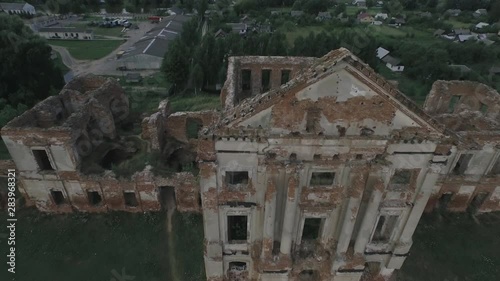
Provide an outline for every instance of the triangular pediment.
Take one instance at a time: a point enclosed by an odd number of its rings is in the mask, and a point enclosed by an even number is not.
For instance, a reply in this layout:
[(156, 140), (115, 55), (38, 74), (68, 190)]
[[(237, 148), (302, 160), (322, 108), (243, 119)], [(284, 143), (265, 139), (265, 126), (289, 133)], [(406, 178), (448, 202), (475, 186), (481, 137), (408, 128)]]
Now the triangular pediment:
[(386, 136), (390, 135), (392, 131), (410, 128), (420, 131), (439, 134), (443, 133), (443, 128), (394, 87), (348, 51), (342, 48), (334, 51), (319, 59), (317, 63), (299, 75), (289, 83), (281, 88), (244, 101), (229, 112), (226, 118), (226, 126), (232, 127), (255, 128), (261, 128), (269, 130), (273, 134), (307, 133), (322, 134), (328, 136), (355, 136), (363, 135)]

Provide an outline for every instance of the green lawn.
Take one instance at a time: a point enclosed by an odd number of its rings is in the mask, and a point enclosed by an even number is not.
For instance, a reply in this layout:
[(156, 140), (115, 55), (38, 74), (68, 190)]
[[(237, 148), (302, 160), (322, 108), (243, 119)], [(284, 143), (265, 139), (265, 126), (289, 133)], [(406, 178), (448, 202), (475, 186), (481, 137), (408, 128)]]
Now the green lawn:
[[(57, 281), (122, 280), (114, 274), (120, 275), (124, 272), (130, 280), (158, 281), (162, 280), (199, 281), (204, 280), (203, 248), (203, 232), (201, 215), (177, 213), (174, 217), (173, 238), (166, 231), (166, 215), (162, 213), (128, 213), (116, 212), (105, 214), (88, 214), (46, 215), (33, 210), (22, 210), (17, 213), (16, 236), (16, 281), (48, 280)], [(0, 271), (0, 280), (12, 280), (13, 276), (5, 270)], [(2, 253), (6, 253), (6, 239), (0, 238)], [(175, 273), (182, 278), (174, 278), (172, 267), (175, 263)], [(6, 216), (2, 212), (0, 219), (6, 221)]]
[(171, 106), (172, 112), (185, 111), (197, 111), (215, 109), (221, 109), (220, 99), (219, 95), (213, 94), (204, 93), (200, 93), (196, 95), (190, 94), (178, 94), (168, 98), (171, 102)]
[(86, 41), (82, 40), (50, 40), (49, 44), (58, 46), (65, 47), (75, 59), (84, 60), (96, 60), (106, 56), (119, 47), (124, 41), (122, 40), (90, 40)]
[(446, 214), (442, 215), (435, 213), (423, 216), (413, 237), (414, 244), (411, 249), (408, 257), (398, 275), (397, 281), (463, 280), (468, 281), (497, 281), (500, 274), (500, 255), (498, 251), (500, 247), (500, 213), (478, 215), (478, 222), (472, 219), (469, 214)]
[[(383, 10), (379, 7), (363, 8), (360, 7), (348, 5), (347, 7), (346, 5), (346, 14), (350, 16), (353, 16), (358, 14), (360, 10), (364, 10), (366, 11), (373, 16), (377, 15), (376, 14), (381, 12)], [(332, 13), (335, 9), (331, 9)]]
[(468, 28), (472, 25), (471, 23), (467, 23), (461, 22), (457, 20), (454, 19), (444, 20), (445, 23), (450, 24), (455, 28)]
[(287, 40), (288, 43), (293, 46), (293, 44), (296, 38), (300, 36), (304, 37), (304, 38), (308, 36), (310, 32), (319, 33), (324, 29), (320, 26), (307, 26), (305, 27), (299, 27), (293, 31), (285, 33)]

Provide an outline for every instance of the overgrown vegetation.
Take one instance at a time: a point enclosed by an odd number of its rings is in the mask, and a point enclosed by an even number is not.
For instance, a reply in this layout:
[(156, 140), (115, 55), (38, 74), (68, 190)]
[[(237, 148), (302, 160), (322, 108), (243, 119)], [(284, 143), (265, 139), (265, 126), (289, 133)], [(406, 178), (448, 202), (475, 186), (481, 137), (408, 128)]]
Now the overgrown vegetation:
[[(89, 214), (77, 213), (57, 216), (46, 214), (30, 209), (24, 209), (17, 212), (16, 235), (16, 255), (18, 259), (16, 265), (16, 280), (22, 281), (35, 280), (71, 281), (110, 280), (117, 279), (113, 272), (121, 275), (123, 270), (129, 276), (134, 276), (134, 280), (147, 280), (152, 281), (173, 280), (171, 264), (175, 264), (177, 273), (181, 275), (179, 280), (205, 281), (203, 257), (203, 232), (201, 215), (175, 213), (173, 220), (173, 234), (166, 233), (166, 213), (128, 213), (116, 212), (100, 214)], [(0, 271), (0, 280), (11, 280), (11, 274), (4, 270)], [(6, 251), (7, 244), (5, 239), (2, 239), (1, 251)], [(7, 218), (6, 213), (1, 212), (0, 217), (4, 222)], [(173, 247), (169, 247), (169, 241), (173, 241)], [(168, 235), (174, 235), (171, 240)], [(172, 254), (169, 249), (175, 249)]]
[(410, 254), (398, 274), (398, 281), (452, 280), (485, 281), (496, 281), (500, 275), (500, 256), (498, 252), (500, 245), (500, 213), (484, 214), (477, 216), (477, 220), (465, 213), (459, 214), (443, 214), (433, 213), (422, 216), (413, 238), (414, 243), (411, 249)]
[(0, 13), (0, 61), (2, 62), (0, 68), (0, 128), (13, 118), (21, 114), (28, 108), (52, 94), (56, 94), (62, 87), (64, 82), (62, 74), (51, 59), (51, 50), (46, 41), (35, 35), (23, 22), (18, 16), (10, 16), (4, 13)]

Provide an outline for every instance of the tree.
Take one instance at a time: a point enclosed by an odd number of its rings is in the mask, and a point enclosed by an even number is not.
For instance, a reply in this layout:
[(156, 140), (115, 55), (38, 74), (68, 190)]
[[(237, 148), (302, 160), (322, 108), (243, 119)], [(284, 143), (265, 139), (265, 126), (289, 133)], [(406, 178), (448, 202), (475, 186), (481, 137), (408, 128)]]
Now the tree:
[(199, 90), (200, 92), (203, 85), (203, 83), (204, 75), (202, 67), (198, 64), (196, 64), (193, 68), (191, 72), (191, 80), (193, 84), (194, 89), (196, 95), (198, 92)]
[(176, 39), (172, 41), (164, 58), (162, 65), (162, 71), (166, 74), (167, 80), (175, 84), (176, 89), (180, 89), (185, 86), (188, 79), (189, 73), (189, 63), (188, 58), (190, 57), (186, 55), (186, 46), (180, 38), (176, 38)]
[(335, 8), (334, 16), (338, 16), (339, 14), (347, 12), (346, 11), (346, 4), (344, 3), (339, 3)]
[(500, 0), (497, 0), (496, 2), (492, 4), (491, 8), (490, 8), (488, 16), (489, 16), (489, 20), (492, 22), (496, 22), (500, 20)]
[(0, 59), (1, 63), (0, 68), (0, 112), (6, 111), (0, 119), (0, 126), (6, 125), (2, 122), (5, 122), (13, 116), (13, 110), (17, 110), (17, 115), (23, 112), (27, 107), (31, 107), (37, 102), (57, 92), (61, 89), (64, 83), (61, 71), (56, 67), (51, 59), (51, 48), (47, 45), (46, 41), (35, 35), (23, 22), (19, 17), (15, 17), (4, 14), (0, 14), (0, 55)]
[(206, 0), (198, 0), (197, 3), (197, 10), (199, 18), (202, 20), (204, 19), (205, 13), (207, 11), (208, 7), (208, 1)]

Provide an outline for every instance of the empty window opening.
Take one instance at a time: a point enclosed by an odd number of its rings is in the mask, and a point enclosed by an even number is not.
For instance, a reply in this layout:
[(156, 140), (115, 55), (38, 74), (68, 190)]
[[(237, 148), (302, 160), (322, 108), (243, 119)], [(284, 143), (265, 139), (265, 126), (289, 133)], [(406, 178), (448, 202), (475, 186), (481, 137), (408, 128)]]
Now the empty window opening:
[(453, 173), (456, 175), (463, 175), (465, 172), (473, 155), (474, 154), (462, 154), (456, 164), (453, 170)]
[(87, 193), (89, 204), (93, 206), (99, 205), (102, 201), (102, 198), (100, 194), (96, 191), (88, 191)]
[(300, 272), (299, 277), (299, 281), (313, 281), (320, 280), (318, 271), (314, 270), (304, 270)]
[(248, 219), (247, 216), (235, 215), (237, 216), (228, 216), (228, 243), (246, 242), (247, 240), (247, 223)]
[(363, 159), (363, 155), (361, 154), (356, 154), (356, 160), (362, 160)]
[(290, 82), (291, 71), (292, 70), (281, 70), (281, 85), (286, 84), (289, 80)]
[(472, 200), (469, 206), (469, 210), (468, 211), (473, 214), (477, 213), (477, 212), (481, 207), (486, 200), (488, 198), (489, 194), (488, 192), (480, 192), (476, 194)]
[(290, 162), (291, 161), (293, 161), (297, 160), (297, 154), (295, 153), (291, 153), (289, 157)]
[(245, 91), (251, 90), (251, 70), (245, 69), (241, 71), (242, 83), (242, 90)]
[(42, 170), (54, 170), (54, 169), (50, 161), (47, 153), (46, 150), (38, 149), (37, 149), (32, 150), (32, 151), (37, 164), (41, 171)]
[(313, 156), (313, 160), (321, 160), (321, 154), (314, 154)]
[(398, 220), (398, 216), (394, 215), (386, 215), (384, 216), (380, 216), (375, 229), (374, 234), (373, 232), (372, 242), (381, 243), (388, 243), (393, 233), (396, 226), (396, 224)]
[(270, 69), (263, 69), (261, 72), (261, 82), (262, 92), (266, 92), (269, 91), (270, 87), (271, 71)]
[(225, 178), (228, 185), (247, 185), (249, 181), (249, 176), (247, 171), (234, 171), (230, 172), (226, 172)]
[(135, 192), (124, 192), (125, 205), (131, 207), (137, 207), (138, 205), (138, 203)]
[(188, 139), (198, 139), (198, 134), (200, 130), (203, 126), (203, 124), (201, 120), (197, 118), (187, 118), (186, 123), (186, 135)]
[(246, 262), (229, 262), (229, 270), (239, 271), (243, 271), (247, 269), (247, 265)]
[(166, 209), (169, 207), (175, 208), (175, 188), (171, 186), (161, 186), (159, 187), (158, 188), (158, 199), (162, 208)]
[(439, 211), (443, 212), (447, 210), (447, 205), (448, 207), (449, 202), (451, 202), (453, 195), (454, 194), (449, 192), (447, 193), (443, 193), (439, 199), (438, 203), (438, 207)]
[(335, 173), (331, 172), (313, 172), (311, 176), (310, 185), (311, 186), (327, 185), (331, 185), (334, 183)]
[(488, 106), (485, 104), (481, 103), (480, 106), (480, 111), (484, 114), (486, 114), (488, 110)]
[(310, 133), (314, 133), (320, 130), (321, 127), (319, 123), (321, 119), (321, 112), (320, 108), (312, 107), (307, 110), (306, 121), (306, 132)]
[(453, 113), (458, 102), (460, 101), (461, 97), (462, 96), (457, 95), (453, 95), (455, 96), (452, 96), (449, 104), (448, 111), (449, 113)]
[(322, 218), (306, 218), (304, 221), (304, 225), (302, 235), (302, 240), (315, 240), (319, 238), (324, 219)]
[(500, 156), (496, 161), (489, 174), (492, 175), (496, 175), (500, 174)]
[(62, 191), (52, 190), (51, 191), (51, 195), (53, 200), (56, 205), (60, 205), (65, 203), (65, 199), (63, 194)]
[(389, 189), (396, 189), (407, 188), (410, 183), (412, 174), (411, 170), (405, 169), (397, 169), (392, 177), (389, 185)]

